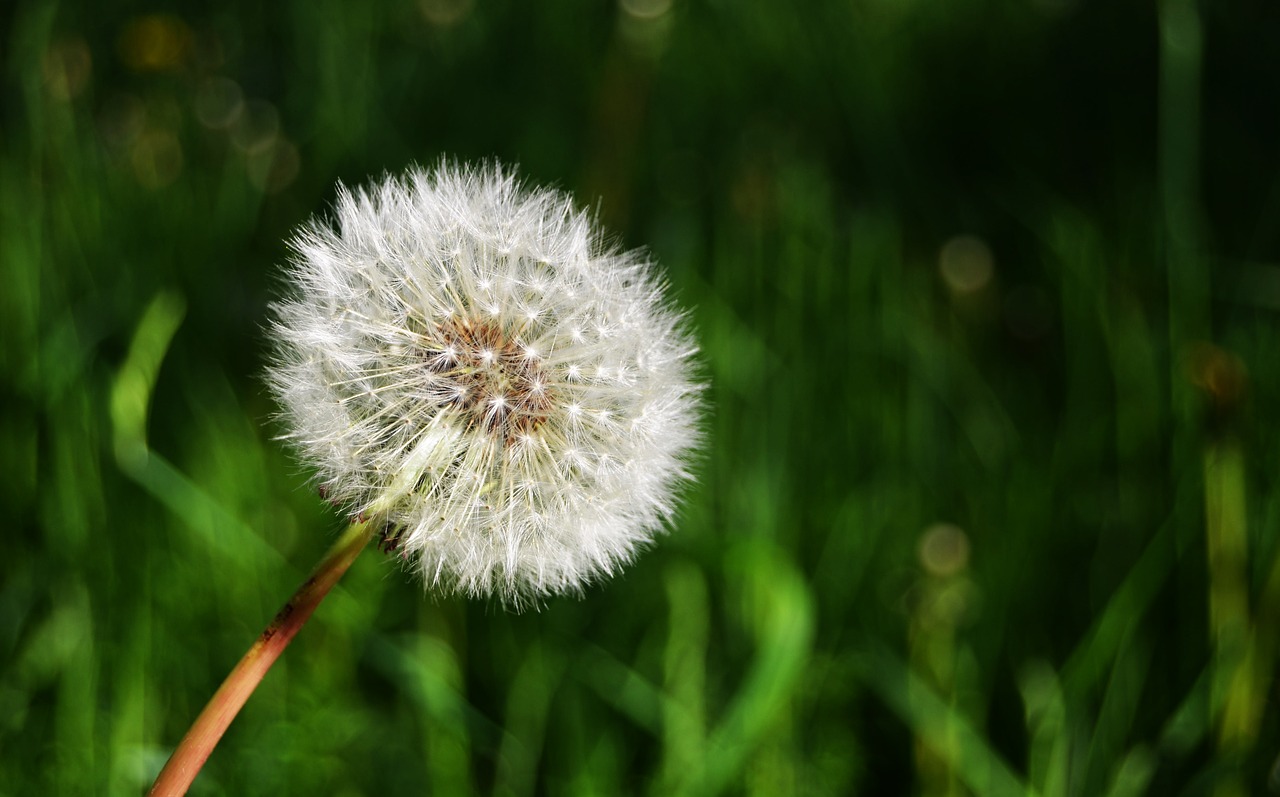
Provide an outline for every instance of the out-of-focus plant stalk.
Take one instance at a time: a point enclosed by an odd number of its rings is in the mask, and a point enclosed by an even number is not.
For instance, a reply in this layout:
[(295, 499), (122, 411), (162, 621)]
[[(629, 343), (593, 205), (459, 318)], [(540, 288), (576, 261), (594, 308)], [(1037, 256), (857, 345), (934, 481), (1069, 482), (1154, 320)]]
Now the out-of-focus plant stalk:
[[(1227, 758), (1239, 762), (1254, 746), (1265, 701), (1258, 672), (1257, 637), (1250, 613), (1248, 590), (1248, 549), (1243, 455), (1234, 438), (1210, 442), (1205, 451), (1206, 537), (1209, 584), (1209, 622), (1214, 658), (1212, 704), (1218, 713), (1217, 741), (1220, 752)], [(1237, 777), (1222, 782), (1216, 793), (1220, 797), (1232, 797), (1248, 793)]]
[(334, 544), (310, 576), (286, 603), (221, 685), (177, 747), (150, 790), (149, 797), (172, 797), (185, 794), (227, 728), (269, 669), (324, 598), (368, 543), (374, 522), (353, 523)]
[[(926, 530), (921, 539), (918, 553), (924, 574), (917, 586), (909, 631), (910, 658), (913, 670), (921, 675), (921, 683), (957, 709), (960, 651), (957, 645), (957, 631), (973, 600), (974, 586), (968, 575), (969, 547), (967, 535), (958, 527), (948, 524), (938, 524)], [(962, 754), (959, 729), (948, 714), (948, 726), (942, 738), (918, 736), (915, 741), (915, 759), (921, 794), (927, 797), (959, 797), (967, 793), (954, 764)]]
[(1205, 455), (1206, 519), (1209, 578), (1209, 619), (1216, 657), (1224, 669), (1218, 673), (1217, 696), (1224, 701), (1219, 737), (1222, 746), (1231, 746), (1250, 737), (1255, 730), (1261, 701), (1252, 701), (1245, 672), (1252, 645), (1252, 634), (1247, 585), (1247, 562), (1248, 554), (1243, 460), (1238, 442), (1230, 440), (1209, 444)]
[[(1240, 409), (1246, 391), (1247, 375), (1243, 363), (1229, 351), (1202, 343), (1192, 354), (1192, 380), (1206, 401), (1208, 428), (1203, 454), (1209, 629), (1213, 651), (1211, 704), (1217, 721), (1217, 746), (1223, 758), (1240, 768), (1256, 743), (1265, 701), (1266, 680), (1272, 654), (1270, 643), (1260, 647), (1261, 636), (1251, 612), (1245, 459), (1238, 435)], [(1225, 776), (1214, 792), (1219, 797), (1242, 797), (1251, 791), (1237, 772)]]

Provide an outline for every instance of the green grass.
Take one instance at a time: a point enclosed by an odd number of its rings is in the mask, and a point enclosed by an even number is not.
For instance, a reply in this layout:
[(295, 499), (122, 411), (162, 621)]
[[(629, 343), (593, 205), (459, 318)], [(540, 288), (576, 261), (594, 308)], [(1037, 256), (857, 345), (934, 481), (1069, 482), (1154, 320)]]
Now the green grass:
[[(29, 1), (4, 13), (0, 169), (0, 495), (9, 526), (0, 560), (0, 795), (141, 794), (218, 683), (343, 526), (276, 440), (262, 374), (267, 312), (290, 229), (332, 201), (336, 184), (450, 156), (518, 161), (529, 179), (574, 190), (628, 246), (649, 246), (698, 324), (712, 407), (700, 476), (673, 531), (614, 580), (524, 614), (427, 594), (381, 553), (365, 553), (255, 693), (197, 781), (192, 794), (1113, 794), (1262, 794), (1275, 789), (1280, 717), (1273, 708), (1280, 596), (1280, 232), (1270, 12), (1081, 3), (814, 1), (803, 14), (765, 3), (677, 2), (655, 18), (627, 12), (664, 3), (269, 3), (120, 10)], [(940, 522), (961, 528), (969, 549), (940, 566), (921, 559), (921, 537)]]

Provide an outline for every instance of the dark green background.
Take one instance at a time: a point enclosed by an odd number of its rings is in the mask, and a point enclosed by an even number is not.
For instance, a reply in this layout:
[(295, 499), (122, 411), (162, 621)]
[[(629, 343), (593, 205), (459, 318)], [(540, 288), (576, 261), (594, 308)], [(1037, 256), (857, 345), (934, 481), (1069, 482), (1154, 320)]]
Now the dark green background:
[[(208, 696), (342, 526), (280, 446), (262, 379), (267, 313), (291, 229), (332, 202), (336, 187), (448, 156), (518, 163), (529, 180), (573, 190), (627, 246), (648, 246), (699, 328), (711, 406), (701, 478), (673, 531), (614, 580), (517, 616), (493, 604), (430, 596), (379, 552), (366, 552), (252, 698), (198, 780), (193, 794), (1219, 794), (1264, 794), (1280, 788), (1274, 670), (1280, 613), (1280, 24), (1276, 3), (854, 0), (793, 3), (632, 0), (615, 3), (429, 0), (363, 4), (325, 0), (182, 6), (19, 2), (0, 12), (4, 77), (0, 122), (0, 504), (8, 520), (0, 557), (0, 795), (140, 794)], [(940, 562), (920, 553), (924, 538), (960, 545)], [(1231, 699), (1256, 717), (1227, 739)], [(1211, 587), (1234, 599), (1209, 612)]]

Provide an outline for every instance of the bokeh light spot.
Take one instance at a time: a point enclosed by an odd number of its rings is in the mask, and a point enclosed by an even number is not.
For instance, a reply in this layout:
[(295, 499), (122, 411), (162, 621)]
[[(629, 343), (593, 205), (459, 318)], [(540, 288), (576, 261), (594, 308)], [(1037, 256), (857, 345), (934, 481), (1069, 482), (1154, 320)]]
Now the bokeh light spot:
[(90, 49), (84, 40), (78, 37), (71, 37), (55, 43), (46, 51), (42, 64), (44, 83), (47, 90), (53, 97), (62, 100), (69, 100), (80, 94), (87, 84), (92, 72), (92, 57)]
[(205, 126), (212, 129), (225, 129), (231, 127), (240, 117), (244, 111), (245, 105), (243, 93), (238, 84), (228, 78), (216, 77), (205, 81), (196, 92), (194, 103), (197, 119)]
[(952, 576), (965, 570), (968, 565), (970, 548), (967, 536), (962, 529), (952, 524), (938, 523), (927, 528), (921, 537), (918, 548), (918, 555), (921, 563), (925, 570), (932, 575), (940, 577)]
[(464, 19), (472, 9), (472, 0), (419, 0), (419, 10), (422, 15), (431, 25), (442, 28), (452, 27)]
[(1235, 407), (1244, 398), (1248, 385), (1248, 372), (1242, 360), (1232, 352), (1210, 343), (1198, 343), (1191, 347), (1188, 357), (1189, 378), (1192, 384), (1201, 390), (1214, 407), (1221, 410)]
[(118, 153), (129, 148), (145, 128), (147, 119), (146, 106), (139, 98), (131, 94), (118, 93), (110, 95), (97, 115), (97, 128), (102, 141), (108, 148)]
[(126, 65), (133, 70), (139, 72), (172, 70), (184, 65), (191, 46), (192, 36), (190, 29), (183, 21), (171, 15), (151, 14), (135, 18), (123, 30), (118, 43), (120, 55)]
[(994, 262), (990, 247), (981, 239), (967, 234), (950, 239), (943, 245), (939, 258), (939, 270), (947, 286), (954, 292), (968, 294), (982, 289), (989, 283), (994, 274)]
[(619, 4), (622, 10), (629, 15), (641, 19), (654, 19), (667, 13), (671, 8), (672, 4), (671, 0), (620, 0)]

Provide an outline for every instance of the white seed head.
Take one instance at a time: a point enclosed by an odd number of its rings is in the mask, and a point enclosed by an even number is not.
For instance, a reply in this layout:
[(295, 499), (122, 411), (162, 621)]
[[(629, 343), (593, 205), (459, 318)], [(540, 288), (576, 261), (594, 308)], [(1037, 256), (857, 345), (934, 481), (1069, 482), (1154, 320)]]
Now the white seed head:
[(446, 163), (354, 191), (340, 190), (333, 224), (313, 220), (295, 235), (291, 268), (292, 296), (274, 305), (275, 354), (267, 377), (282, 406), (289, 439), (312, 467), (329, 500), (386, 526), (388, 539), (430, 587), (478, 596), (493, 594), (510, 606), (573, 589), (619, 568), (671, 518), (678, 489), (690, 479), (687, 462), (698, 443), (701, 386), (694, 376), (695, 347), (685, 323), (664, 298), (665, 287), (644, 255), (612, 248), (567, 195), (553, 190), (525, 188), (502, 166), (460, 167)]

